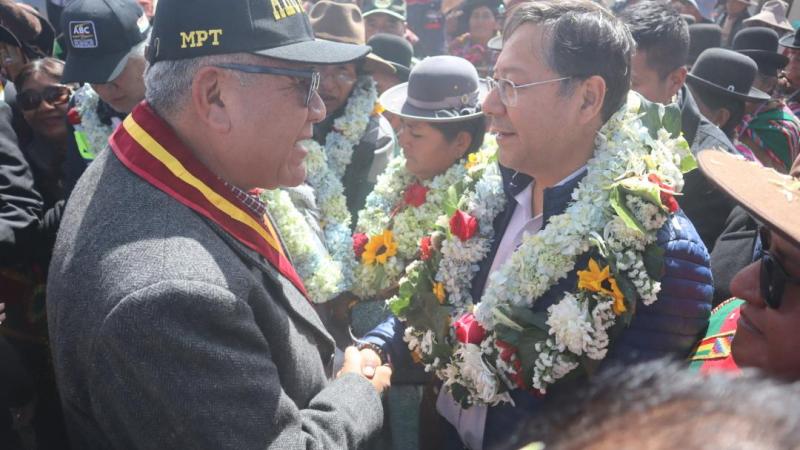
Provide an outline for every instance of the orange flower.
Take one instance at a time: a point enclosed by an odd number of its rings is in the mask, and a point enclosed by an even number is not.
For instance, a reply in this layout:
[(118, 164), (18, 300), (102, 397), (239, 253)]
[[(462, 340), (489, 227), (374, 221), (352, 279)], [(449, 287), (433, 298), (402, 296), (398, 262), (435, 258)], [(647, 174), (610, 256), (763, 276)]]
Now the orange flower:
[(613, 310), (616, 315), (620, 315), (626, 311), (624, 300), (624, 295), (619, 288), (618, 284), (614, 278), (610, 275), (610, 267), (606, 266), (601, 270), (599, 265), (595, 260), (590, 258), (588, 265), (588, 270), (582, 271), (578, 271), (579, 282), (577, 288), (606, 295), (614, 299)]
[(433, 288), (433, 292), (440, 304), (444, 304), (444, 303), (446, 299), (446, 292), (443, 283), (434, 283)]
[(362, 262), (368, 265), (372, 265), (377, 262), (377, 263), (385, 265), (389, 258), (397, 254), (397, 244), (393, 238), (393, 234), (391, 230), (385, 230), (382, 234), (371, 237), (365, 246), (362, 256)]

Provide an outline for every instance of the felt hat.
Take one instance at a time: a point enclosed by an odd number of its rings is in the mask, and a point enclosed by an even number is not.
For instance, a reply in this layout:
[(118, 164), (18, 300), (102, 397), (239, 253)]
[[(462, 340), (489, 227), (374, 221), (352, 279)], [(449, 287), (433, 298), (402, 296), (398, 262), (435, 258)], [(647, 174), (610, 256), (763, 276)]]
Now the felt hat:
[(778, 75), (778, 71), (786, 66), (789, 60), (786, 56), (778, 53), (779, 45), (779, 36), (774, 30), (764, 27), (750, 27), (741, 29), (734, 37), (732, 48), (736, 51), (751, 58), (757, 63), (759, 72), (765, 75), (776, 77)]
[(779, 40), (779, 43), (782, 47), (796, 49), (800, 49), (800, 30), (796, 30), (795, 33), (787, 35), (783, 37)]
[(366, 43), (372, 48), (372, 52), (391, 64), (395, 68), (397, 76), (402, 82), (408, 81), (413, 54), (413, 48), (406, 38), (390, 34), (383, 33), (379, 33), (372, 36)]
[(689, 65), (693, 65), (699, 55), (704, 51), (709, 48), (721, 47), (722, 43), (722, 30), (720, 26), (715, 24), (693, 24), (688, 27), (690, 39), (690, 44), (688, 60)]
[(385, 14), (405, 22), (406, 20), (406, 6), (404, 0), (365, 0), (362, 7), (363, 15), (364, 18), (372, 15), (381, 14)]
[(743, 23), (750, 26), (762, 23), (778, 28), (787, 32), (792, 32), (794, 29), (787, 17), (788, 7), (787, 3), (782, 0), (768, 0), (762, 7), (759, 13), (744, 20)]
[(771, 96), (758, 89), (752, 87), (758, 68), (755, 62), (749, 57), (728, 49), (712, 48), (704, 51), (698, 58), (687, 77), (687, 81), (690, 85), (708, 88), (714, 91), (719, 95), (726, 96), (746, 101), (769, 101)]

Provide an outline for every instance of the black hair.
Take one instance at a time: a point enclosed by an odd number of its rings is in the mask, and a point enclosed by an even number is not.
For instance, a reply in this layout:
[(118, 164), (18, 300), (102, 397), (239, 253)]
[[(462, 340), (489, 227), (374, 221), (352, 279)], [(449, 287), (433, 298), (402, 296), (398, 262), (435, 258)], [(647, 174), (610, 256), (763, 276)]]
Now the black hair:
[(19, 73), (13, 81), (17, 89), (21, 90), (27, 80), (37, 73), (43, 73), (55, 79), (60, 83), (64, 68), (64, 62), (58, 59), (51, 57), (45, 57), (47, 58), (38, 59), (31, 61), (26, 64), (21, 68)]
[(460, 132), (466, 132), (470, 134), (471, 142), (465, 154), (469, 154), (475, 152), (482, 146), (486, 129), (486, 123), (484, 115), (478, 117), (462, 121), (452, 122), (427, 122), (428, 124), (442, 133), (446, 141), (451, 142), (457, 137)]
[(687, 23), (675, 9), (668, 4), (658, 1), (646, 0), (625, 8), (619, 16), (629, 29), (636, 43), (637, 48), (647, 52), (647, 64), (655, 70), (663, 80), (674, 70), (685, 65), (688, 59), (690, 41)]
[[(605, 80), (607, 90), (602, 108), (602, 116), (604, 123), (625, 103), (630, 86), (630, 61), (634, 42), (628, 29), (604, 7), (589, 0), (540, 0), (520, 4), (512, 9), (503, 30), (503, 40), (507, 41), (513, 32), (520, 26), (528, 22), (543, 26), (546, 38), (550, 44), (550, 49), (545, 50), (546, 59), (551, 69), (561, 76), (576, 79), (585, 79), (597, 75)], [(567, 92), (571, 80), (564, 80), (562, 84), (562, 93)]]
[(726, 109), (731, 113), (727, 123), (718, 126), (730, 139), (734, 135), (735, 129), (745, 115), (745, 109), (746, 105), (744, 100), (720, 93), (717, 89), (704, 85), (689, 78), (687, 82), (695, 99), (703, 104), (709, 109), (716, 111), (720, 109)]
[(797, 448), (800, 441), (800, 386), (780, 383), (766, 379), (757, 372), (746, 371), (740, 376), (713, 375), (707, 376), (690, 371), (681, 363), (660, 360), (633, 366), (617, 367), (603, 371), (580, 388), (560, 395), (551, 395), (536, 419), (522, 425), (505, 448), (517, 449), (531, 441), (541, 441), (547, 450), (594, 448), (736, 449), (755, 448), (786, 449)]

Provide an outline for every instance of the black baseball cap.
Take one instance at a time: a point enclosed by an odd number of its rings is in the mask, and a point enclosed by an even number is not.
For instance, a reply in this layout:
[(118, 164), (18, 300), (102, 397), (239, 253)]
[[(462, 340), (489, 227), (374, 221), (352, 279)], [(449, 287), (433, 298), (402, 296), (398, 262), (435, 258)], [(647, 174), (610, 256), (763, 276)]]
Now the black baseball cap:
[(167, 60), (176, 60), (218, 54), (250, 53), (287, 61), (316, 64), (340, 64), (363, 58), (370, 50), (369, 46), (338, 43), (315, 38), (308, 18), (299, 0), (159, 0), (152, 33), (146, 56), (151, 63)]
[(62, 79), (64, 83), (74, 82), (107, 83), (117, 78), (124, 69), (131, 54), (131, 50), (146, 39), (150, 28), (149, 22), (136, 0), (71, 0), (62, 12), (61, 21), (68, 52)]

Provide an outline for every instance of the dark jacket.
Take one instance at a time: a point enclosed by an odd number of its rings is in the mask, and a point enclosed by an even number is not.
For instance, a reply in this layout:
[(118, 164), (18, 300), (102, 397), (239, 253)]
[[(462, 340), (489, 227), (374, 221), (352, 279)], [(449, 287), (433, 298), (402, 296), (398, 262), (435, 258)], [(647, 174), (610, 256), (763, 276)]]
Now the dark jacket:
[[(704, 176), (698, 168), (684, 175), (684, 183), (683, 196), (678, 197), (679, 204), (686, 215), (691, 221), (705, 245), (711, 252), (717, 239), (724, 228), (726, 219), (735, 205), (733, 201)], [(721, 129), (709, 121), (700, 113), (697, 105), (688, 87), (684, 86), (679, 92), (677, 101), (682, 113), (682, 131), (695, 156), (700, 150), (714, 148), (734, 154), (738, 154), (734, 146)]]
[(714, 306), (726, 300), (731, 298), (730, 283), (735, 275), (746, 266), (753, 262), (756, 253), (757, 233), (758, 226), (755, 220), (740, 206), (736, 206), (726, 220), (724, 229), (717, 240), (711, 255), (711, 266), (714, 279)]
[[(722, 46), (725, 48), (731, 48), (735, 35), (746, 25), (742, 22), (750, 17), (750, 13), (746, 10), (738, 17), (733, 26), (727, 40), (722, 42)], [(728, 15), (725, 11), (716, 18), (716, 24), (723, 28)]]
[(34, 182), (33, 175), (27, 162), (17, 144), (16, 135), (12, 126), (12, 113), (10, 107), (5, 102), (0, 102), (0, 265), (4, 265), (18, 262), (18, 258), (34, 237), (39, 226), (42, 214), (42, 198), (34, 189)]
[[(346, 169), (342, 181), (348, 209), (352, 218), (351, 228), (355, 227), (359, 211), (364, 208), (366, 198), (372, 191), (379, 175), (383, 172), (392, 156), (395, 144), (393, 131), (388, 121), (381, 115), (371, 117), (366, 130), (353, 152), (351, 162)], [(327, 134), (332, 130), (334, 120), (344, 112), (344, 107), (330, 115), (323, 121), (314, 126), (314, 140), (324, 146)]]
[[(679, 212), (659, 230), (657, 244), (665, 250), (665, 274), (661, 280), (662, 288), (656, 303), (647, 307), (640, 302), (637, 306), (637, 312), (630, 325), (616, 339), (603, 364), (632, 363), (668, 356), (684, 358), (705, 330), (709, 314), (713, 289), (708, 253), (689, 220)], [(525, 417), (536, 413), (541, 400), (519, 390), (515, 390), (511, 393), (517, 407), (506, 404), (489, 408), (483, 444), (485, 448), (492, 448), (506, 439), (508, 435)], [(528, 177), (503, 170), (507, 206), (494, 221), (496, 236), (490, 252), (480, 265), (480, 270), (473, 280), (472, 291), (473, 295), (482, 293), (501, 237), (505, 232), (516, 206), (514, 198), (531, 181)], [(403, 325), (393, 316), (367, 335), (366, 340), (380, 346), (393, 357), (406, 362), (408, 352), (403, 339)], [(571, 200), (571, 195), (584, 175), (559, 186), (545, 190), (543, 216), (545, 225), (552, 216), (563, 213)], [(565, 291), (574, 289), (577, 283), (577, 268), (537, 300), (533, 310), (543, 311), (556, 302)], [(582, 267), (580, 260), (575, 267)]]

